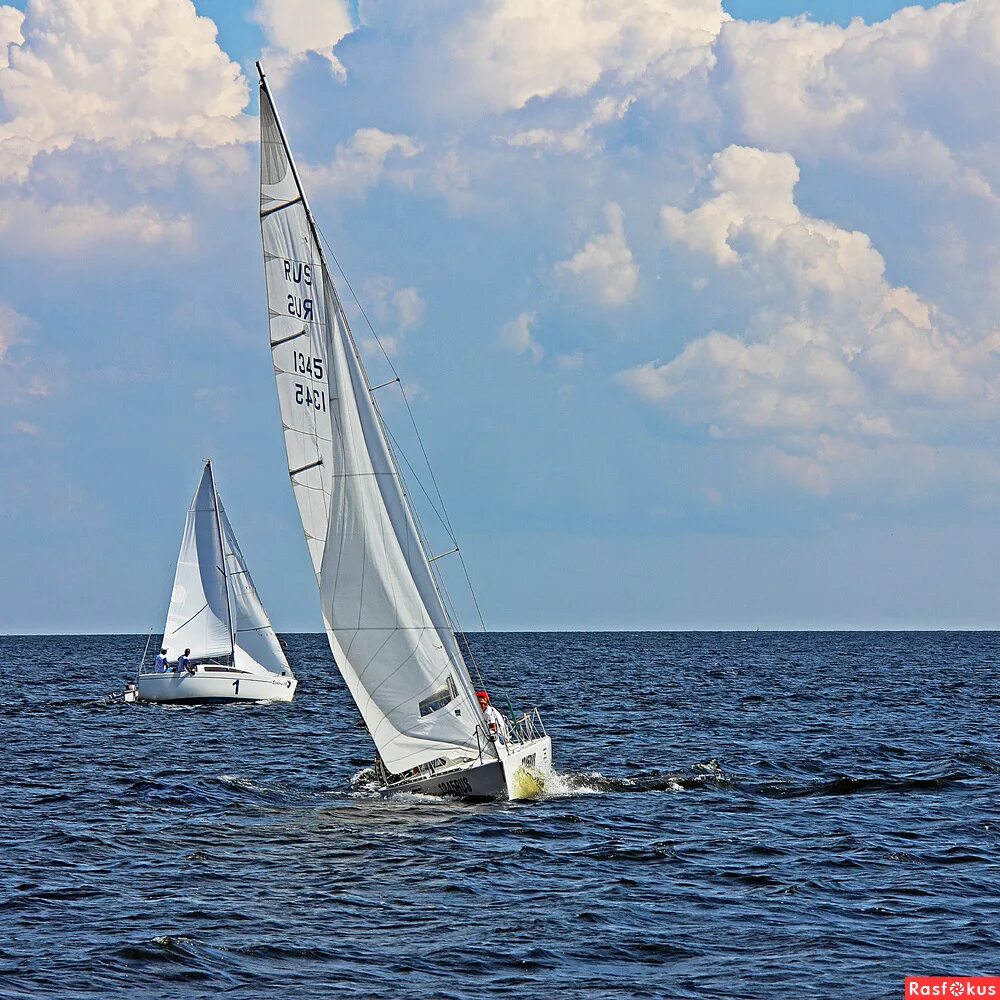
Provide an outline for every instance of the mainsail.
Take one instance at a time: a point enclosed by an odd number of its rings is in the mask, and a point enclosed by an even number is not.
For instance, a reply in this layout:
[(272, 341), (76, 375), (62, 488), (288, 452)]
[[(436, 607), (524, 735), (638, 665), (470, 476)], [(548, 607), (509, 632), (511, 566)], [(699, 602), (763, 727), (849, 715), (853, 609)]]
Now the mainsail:
[(442, 757), (455, 760), (496, 754), (484, 735), (474, 688), (438, 590), (355, 342), (328, 268), (294, 163), (262, 73), (260, 98), (261, 170), (260, 210), (271, 346), (289, 473), (319, 588), (325, 626), (334, 657), (386, 767), (395, 774)]
[(228, 656), (233, 652), (229, 602), (216, 507), (216, 497), (211, 465), (207, 462), (187, 513), (164, 632), (163, 642), (174, 657), (188, 647), (196, 658)]

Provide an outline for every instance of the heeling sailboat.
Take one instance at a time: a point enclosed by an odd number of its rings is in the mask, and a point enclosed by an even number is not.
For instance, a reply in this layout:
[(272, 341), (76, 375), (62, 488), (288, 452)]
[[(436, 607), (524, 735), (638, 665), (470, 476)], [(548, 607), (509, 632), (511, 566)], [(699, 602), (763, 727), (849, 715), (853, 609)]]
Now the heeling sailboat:
[(207, 460), (187, 514), (163, 636), (163, 645), (168, 651), (168, 659), (175, 662), (184, 649), (190, 649), (191, 670), (158, 672), (142, 665), (136, 679), (138, 700), (158, 702), (190, 702), (260, 700), (292, 701), (297, 683), (260, 600), (217, 490), (212, 462)]
[(522, 798), (536, 792), (551, 767), (551, 744), (536, 710), (517, 720), (507, 740), (490, 732), (438, 586), (359, 352), (326, 261), (319, 235), (260, 64), (261, 181), (260, 212), (271, 346), (289, 473), (317, 581), (327, 635), (337, 664), (378, 751), (377, 772), (384, 788), (484, 797)]

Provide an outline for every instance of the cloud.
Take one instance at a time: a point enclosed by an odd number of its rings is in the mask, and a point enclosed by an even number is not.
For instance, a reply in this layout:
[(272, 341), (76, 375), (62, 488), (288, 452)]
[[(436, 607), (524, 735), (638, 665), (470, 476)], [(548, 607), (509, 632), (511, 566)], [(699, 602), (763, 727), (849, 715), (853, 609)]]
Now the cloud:
[(966, 0), (960, 3), (905, 8), (884, 21), (869, 25), (857, 18), (846, 27), (817, 23), (805, 17), (784, 18), (773, 23), (732, 21), (722, 27), (717, 46), (718, 66), (714, 83), (723, 106), (734, 116), (748, 143), (786, 151), (813, 162), (826, 155), (857, 159), (876, 169), (903, 172), (990, 199), (1000, 174), (994, 148), (1000, 132), (988, 101), (973, 100), (970, 95), (1000, 91), (1000, 7), (992, 0)]
[(594, 236), (569, 260), (557, 263), (555, 269), (557, 274), (569, 276), (588, 294), (592, 295), (605, 306), (612, 307), (623, 305), (635, 295), (639, 269), (625, 236), (623, 211), (617, 203), (611, 202), (605, 206), (605, 216), (609, 229), (607, 233)]
[(171, 245), (175, 247), (183, 246), (192, 236), (192, 226), (189, 218), (165, 216), (149, 205), (141, 204), (115, 210), (103, 202), (46, 205), (32, 198), (0, 200), (0, 234), (9, 239), (16, 237), (18, 253), (43, 253), (57, 256), (72, 255), (84, 248), (93, 248), (110, 244)]
[(186, 147), (211, 149), (249, 140), (253, 124), (241, 114), (249, 95), (241, 69), (219, 48), (214, 22), (199, 16), (190, 0), (131, 0), (127, 5), (113, 0), (30, 0), (20, 29), (24, 41), (9, 48), (9, 66), (0, 70), (0, 104), (7, 118), (0, 123), (0, 180), (24, 183), (39, 156), (97, 146), (115, 153), (127, 164), (129, 150), (161, 143), (176, 156)]
[(0, 302), (0, 405), (13, 405), (22, 403), (33, 397), (44, 397), (49, 395), (49, 388), (43, 380), (31, 371), (31, 359), (25, 356), (23, 350), (17, 350), (26, 346), (28, 342), (24, 334), (32, 325), (32, 321), (5, 303)]
[(538, 150), (593, 155), (601, 151), (602, 145), (594, 134), (600, 127), (623, 118), (635, 100), (634, 96), (628, 95), (620, 100), (610, 97), (603, 97), (594, 104), (590, 114), (581, 122), (567, 129), (536, 128), (520, 131), (502, 140), (512, 147), (532, 147)]
[(0, 69), (6, 68), (9, 64), (8, 48), (12, 45), (21, 45), (24, 40), (20, 30), (24, 20), (24, 14), (18, 9), (8, 6), (0, 6)]
[(464, 83), (456, 96), (496, 112), (521, 108), (533, 98), (585, 94), (606, 75), (625, 83), (637, 80), (650, 70), (663, 79), (675, 79), (712, 62), (711, 45), (726, 17), (719, 0), (688, 0), (680, 5), (676, 0), (501, 0), (478, 4), (445, 35), (441, 48), (452, 64), (450, 74)]
[(28, 318), (18, 314), (13, 308), (0, 302), (0, 363), (4, 363), (10, 348), (21, 339), (20, 335), (22, 331), (29, 323)]
[(410, 172), (388, 166), (391, 159), (397, 156), (407, 160), (421, 153), (421, 146), (409, 136), (385, 132), (376, 128), (362, 128), (357, 130), (348, 142), (338, 145), (332, 162), (327, 165), (305, 167), (309, 187), (332, 189), (336, 194), (346, 197), (362, 198), (383, 179), (405, 186), (410, 185), (413, 178)]
[(252, 15), (263, 29), (270, 47), (262, 56), (262, 62), (268, 75), (280, 78), (286, 75), (310, 54), (316, 54), (327, 61), (332, 75), (342, 83), (347, 79), (346, 69), (334, 53), (335, 46), (355, 29), (348, 6), (343, 0), (259, 0)]
[(715, 155), (709, 169), (709, 194), (690, 212), (666, 205), (660, 214), (665, 237), (716, 267), (714, 285), (752, 305), (748, 324), (740, 335), (715, 331), (688, 343), (672, 362), (650, 362), (619, 373), (617, 380), (646, 401), (663, 406), (689, 422), (706, 424), (716, 437), (753, 437), (770, 445), (775, 467), (813, 490), (829, 488), (831, 462), (849, 462), (869, 453), (872, 444), (927, 431), (919, 416), (929, 412), (995, 414), (1000, 382), (1000, 332), (991, 329), (977, 335), (956, 329), (946, 317), (910, 289), (887, 282), (884, 261), (867, 236), (803, 214), (793, 199), (799, 170), (791, 156), (735, 146)]
[(501, 331), (500, 341), (503, 346), (517, 354), (526, 354), (534, 364), (540, 363), (544, 355), (543, 347), (534, 339), (532, 331), (537, 321), (537, 314), (533, 312), (522, 312), (513, 320), (505, 325)]
[[(426, 304), (414, 286), (398, 288), (394, 280), (387, 276), (379, 276), (366, 282), (362, 294), (362, 299), (375, 325), (382, 348), (391, 357), (398, 356), (402, 351), (406, 335), (421, 324), (426, 310)], [(364, 341), (365, 348), (371, 353), (381, 353), (373, 338), (367, 337)]]

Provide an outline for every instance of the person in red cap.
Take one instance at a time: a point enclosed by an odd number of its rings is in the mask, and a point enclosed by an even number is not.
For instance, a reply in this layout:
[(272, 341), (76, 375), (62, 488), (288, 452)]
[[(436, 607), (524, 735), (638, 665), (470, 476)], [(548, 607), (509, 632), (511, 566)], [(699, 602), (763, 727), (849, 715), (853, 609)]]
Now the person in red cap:
[(509, 742), (509, 732), (507, 719), (491, 705), (488, 693), (484, 690), (476, 692), (477, 699), (484, 716), (490, 735), (504, 743)]

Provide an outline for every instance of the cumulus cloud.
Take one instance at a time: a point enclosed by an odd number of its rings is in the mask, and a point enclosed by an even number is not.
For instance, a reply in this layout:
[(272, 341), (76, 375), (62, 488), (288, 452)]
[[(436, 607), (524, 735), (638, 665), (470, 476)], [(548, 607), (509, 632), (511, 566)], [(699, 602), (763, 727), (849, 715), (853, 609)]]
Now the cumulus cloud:
[(580, 288), (607, 307), (621, 306), (632, 298), (636, 289), (639, 269), (625, 236), (623, 211), (617, 203), (611, 202), (605, 208), (605, 216), (609, 231), (593, 237), (570, 259), (556, 264), (556, 273), (571, 278)]
[[(176, 152), (186, 147), (209, 149), (246, 141), (252, 134), (251, 122), (241, 114), (248, 98), (246, 81), (238, 65), (219, 48), (214, 22), (198, 15), (191, 0), (131, 0), (127, 5), (111, 0), (31, 0), (19, 30), (24, 40), (8, 47), (8, 65), (0, 69), (0, 104), (6, 117), (0, 124), (0, 180), (24, 182), (38, 157), (96, 144), (127, 161), (128, 150), (164, 142)], [(13, 19), (5, 17), (8, 35)]]
[(31, 368), (30, 359), (23, 354), (28, 341), (25, 334), (32, 324), (29, 318), (19, 313), (6, 303), (0, 301), (0, 404), (7, 405), (22, 403), (31, 397), (43, 397), (49, 394), (48, 386)]
[(0, 302), (0, 363), (4, 363), (8, 352), (13, 344), (20, 340), (20, 333), (28, 323), (27, 318), (19, 314), (8, 305)]
[(20, 46), (24, 41), (21, 31), (21, 26), (24, 20), (24, 14), (18, 9), (8, 6), (0, 6), (0, 69), (6, 68), (9, 64), (8, 48), (12, 45)]
[[(422, 323), (426, 309), (426, 304), (415, 287), (397, 287), (395, 280), (387, 276), (378, 276), (367, 281), (362, 291), (362, 297), (369, 315), (374, 322), (382, 347), (390, 357), (398, 356), (402, 351), (406, 335)], [(378, 346), (370, 336), (364, 339), (364, 347), (371, 353), (379, 353)]]
[(406, 135), (388, 133), (376, 128), (362, 128), (357, 130), (348, 142), (338, 145), (332, 162), (326, 165), (305, 167), (305, 171), (310, 187), (328, 187), (341, 196), (362, 198), (384, 178), (395, 184), (410, 185), (414, 177), (411, 172), (393, 167), (390, 161), (400, 158), (404, 160), (417, 156), (421, 151), (421, 145)]
[(572, 153), (597, 154), (603, 147), (595, 134), (600, 127), (623, 118), (636, 99), (632, 95), (628, 95), (620, 100), (610, 97), (603, 97), (594, 104), (590, 113), (584, 120), (567, 129), (535, 128), (520, 131), (502, 140), (512, 147), (530, 147), (542, 151)]
[(326, 60), (333, 76), (342, 82), (346, 80), (346, 69), (334, 53), (336, 45), (355, 29), (348, 6), (343, 0), (258, 0), (253, 16), (263, 29), (269, 45), (262, 57), (262, 62), (268, 75), (280, 77), (287, 74), (310, 54), (315, 54)]
[(646, 401), (661, 404), (684, 419), (708, 425), (715, 436), (754, 436), (770, 444), (777, 468), (813, 490), (829, 487), (829, 462), (850, 460), (874, 441), (890, 440), (912, 429), (913, 412), (938, 407), (992, 413), (1000, 386), (1000, 331), (986, 331), (976, 335), (955, 329), (937, 310), (911, 290), (886, 281), (884, 260), (865, 235), (803, 214), (793, 199), (799, 171), (791, 155), (731, 146), (712, 158), (708, 196), (689, 212), (667, 205), (660, 215), (666, 239), (705, 259), (736, 283), (736, 293), (756, 305), (741, 335), (714, 331), (687, 344), (677, 357), (667, 363), (649, 362), (618, 374), (618, 380)]
[(537, 313), (525, 311), (519, 314), (516, 318), (505, 325), (501, 331), (500, 341), (503, 346), (517, 354), (527, 356), (535, 364), (540, 363), (544, 355), (543, 349), (533, 336), (533, 329), (537, 322)]
[(43, 253), (57, 256), (75, 254), (83, 248), (91, 249), (112, 244), (169, 245), (180, 246), (192, 237), (191, 219), (164, 215), (149, 205), (142, 204), (116, 210), (101, 202), (45, 204), (33, 198), (0, 199), (0, 235), (15, 242), (18, 253)]
[(720, 100), (734, 115), (747, 141), (811, 160), (830, 155), (849, 157), (880, 169), (904, 171), (992, 200), (1000, 169), (994, 149), (1000, 134), (990, 103), (971, 96), (1000, 91), (1000, 7), (992, 0), (966, 0), (960, 3), (905, 8), (884, 21), (869, 25), (857, 18), (846, 27), (817, 23), (805, 17), (785, 18), (772, 23), (732, 21), (723, 26), (718, 41), (717, 83)]
[(445, 37), (442, 48), (465, 86), (463, 94), (495, 112), (520, 108), (533, 98), (546, 98), (558, 93), (583, 95), (606, 75), (627, 83), (652, 70), (660, 79), (675, 79), (712, 62), (711, 44), (727, 16), (718, 0), (556, 0), (503, 0), (477, 4)]

